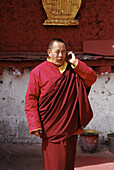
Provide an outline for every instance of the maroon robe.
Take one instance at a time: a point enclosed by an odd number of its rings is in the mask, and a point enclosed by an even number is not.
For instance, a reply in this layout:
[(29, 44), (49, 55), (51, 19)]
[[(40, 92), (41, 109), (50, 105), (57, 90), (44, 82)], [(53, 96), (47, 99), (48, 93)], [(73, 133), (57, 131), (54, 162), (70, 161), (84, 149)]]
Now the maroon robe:
[(67, 139), (67, 140), (56, 143), (48, 143), (48, 141), (44, 140), (42, 144), (42, 147), (44, 159), (44, 169), (47, 170), (74, 170), (75, 157), (76, 153), (77, 136), (74, 135)]
[(97, 77), (94, 71), (84, 63), (79, 60), (77, 65), (73, 70), (69, 64), (66, 70), (62, 75), (58, 68), (53, 63), (46, 61), (41, 64), (34, 69), (32, 71), (30, 75), (29, 83), (25, 99), (25, 109), (29, 127), (30, 134), (33, 131), (43, 128), (44, 133), (43, 134), (43, 138), (42, 147), (44, 158), (44, 166), (45, 170), (74, 170), (74, 164), (76, 149), (76, 144), (77, 138), (74, 134), (80, 127), (84, 127), (88, 124), (92, 117), (92, 111), (88, 99), (85, 86), (90, 87), (95, 81)]
[(50, 87), (43, 96), (39, 97), (38, 105), (39, 111), (39, 113), (41, 120), (44, 132), (43, 133), (43, 140), (48, 140), (48, 142), (52, 142), (55, 143), (66, 140), (67, 139), (73, 135), (81, 126), (85, 127), (89, 122), (93, 116), (92, 112), (87, 95), (86, 89), (83, 81), (81, 77), (71, 68), (70, 63), (67, 67), (66, 71), (62, 74), (56, 80), (50, 84)]

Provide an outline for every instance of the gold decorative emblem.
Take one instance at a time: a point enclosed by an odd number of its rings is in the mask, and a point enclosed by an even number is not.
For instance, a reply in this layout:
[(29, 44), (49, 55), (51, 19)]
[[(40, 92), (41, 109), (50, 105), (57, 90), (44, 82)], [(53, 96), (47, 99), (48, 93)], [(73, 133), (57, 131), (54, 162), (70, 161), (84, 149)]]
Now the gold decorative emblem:
[(81, 5), (81, 0), (42, 0), (42, 3), (45, 11), (47, 15), (47, 18), (43, 24), (44, 25), (67, 25), (65, 26), (70, 25), (79, 25), (79, 22), (78, 21), (74, 19)]

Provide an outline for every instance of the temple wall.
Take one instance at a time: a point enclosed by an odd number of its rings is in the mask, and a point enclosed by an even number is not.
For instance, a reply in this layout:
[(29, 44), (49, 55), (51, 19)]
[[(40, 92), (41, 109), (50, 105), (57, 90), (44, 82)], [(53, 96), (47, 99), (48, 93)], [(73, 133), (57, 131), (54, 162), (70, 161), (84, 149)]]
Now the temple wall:
[(6, 1), (4, 0), (0, 2), (1, 9), (0, 14), (0, 20), (1, 22), (0, 27), (1, 33), (0, 38), (1, 36), (0, 43), (0, 51), (3, 52), (31, 52), (46, 52), (48, 43), (50, 42), (50, 40), (56, 37), (61, 37), (66, 43), (68, 47), (68, 50), (78, 51), (82, 51), (83, 41), (88, 40), (107, 40), (113, 39), (112, 30), (113, 20), (112, 15), (113, 17), (113, 9), (112, 0), (96, 0), (92, 1), (88, 0), (82, 0), (81, 7), (76, 17), (79, 22), (79, 26), (44, 26), (43, 23), (47, 18), (46, 14), (43, 8), (41, 0), (23, 0), (17, 1), (19, 0), (15, 0)]
[[(73, 52), (77, 52), (77, 54), (83, 54), (83, 41), (94, 40), (97, 42), (97, 40), (110, 40), (114, 39), (113, 32), (112, 34), (113, 26), (113, 9), (112, 0), (96, 0), (92, 1), (88, 0), (82, 0), (81, 8), (80, 8), (76, 18), (79, 22), (79, 25), (75, 26), (44, 26), (43, 24), (47, 17), (42, 5), (42, 0), (9, 0), (11, 1), (2, 0), (0, 3), (0, 60), (2, 61), (0, 64), (0, 142), (10, 142), (8, 143), (17, 142), (33, 142), (31, 143), (41, 142), (41, 140), (29, 134), (27, 122), (24, 110), (24, 99), (27, 87), (30, 71), (29, 67), (33, 68), (34, 55), (37, 53), (41, 54), (41, 58), (39, 57), (42, 61), (43, 54), (46, 54), (47, 46), (51, 39), (56, 38), (62, 38), (65, 42), (67, 46), (67, 50), (72, 50)], [(92, 88), (89, 96), (92, 107), (94, 112), (94, 116), (91, 122), (87, 127), (101, 131), (100, 137), (105, 140), (107, 132), (114, 132), (114, 122), (113, 124), (114, 116), (114, 73), (110, 74), (104, 74), (98, 75), (98, 79)], [(18, 64), (23, 69), (24, 67), (24, 73), (19, 76), (14, 76), (11, 68), (17, 68)], [(108, 59), (104, 60), (98, 60), (99, 63), (102, 62), (101, 65), (105, 62), (105, 64), (110, 64)], [(110, 66), (114, 72), (114, 67)], [(97, 59), (91, 62), (97, 62)], [(102, 68), (100, 72), (102, 74)], [(106, 48), (103, 50), (107, 50)], [(95, 57), (93, 54), (93, 58)], [(15, 63), (13, 66), (13, 62)], [(28, 66), (27, 68), (26, 63)]]
[[(30, 73), (30, 69), (25, 69), (23, 74), (20, 76), (16, 76), (12, 75), (12, 71), (9, 69), (5, 69), (4, 68), (2, 77), (0, 79), (0, 115), (1, 113), (0, 120), (0, 142), (6, 142), (13, 143), (18, 142), (25, 143), (29, 142), (30, 143), (34, 143), (41, 142), (41, 140), (40, 139), (29, 134), (28, 126), (24, 109), (25, 98), (25, 94), (27, 89), (28, 81)], [(112, 73), (113, 74), (103, 75), (98, 75), (97, 81), (95, 83), (92, 87), (90, 92), (89, 97), (92, 107), (94, 114), (94, 116), (92, 120), (87, 127), (101, 132), (100, 137), (102, 140), (107, 138), (106, 134), (110, 132), (114, 131), (114, 122), (113, 124), (114, 116), (114, 85), (113, 87), (114, 81), (114, 74)]]

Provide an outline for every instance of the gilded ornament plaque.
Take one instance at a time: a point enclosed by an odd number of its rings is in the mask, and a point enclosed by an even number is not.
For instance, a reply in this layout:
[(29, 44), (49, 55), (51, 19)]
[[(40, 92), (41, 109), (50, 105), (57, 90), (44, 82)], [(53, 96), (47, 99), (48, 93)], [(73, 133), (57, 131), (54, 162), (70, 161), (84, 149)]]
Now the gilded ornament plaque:
[(42, 0), (42, 3), (45, 11), (47, 15), (47, 18), (43, 24), (44, 25), (61, 25), (65, 26), (66, 24), (66, 26), (71, 25), (79, 25), (79, 22), (78, 21), (74, 19), (79, 10), (79, 9), (81, 5), (81, 0)]

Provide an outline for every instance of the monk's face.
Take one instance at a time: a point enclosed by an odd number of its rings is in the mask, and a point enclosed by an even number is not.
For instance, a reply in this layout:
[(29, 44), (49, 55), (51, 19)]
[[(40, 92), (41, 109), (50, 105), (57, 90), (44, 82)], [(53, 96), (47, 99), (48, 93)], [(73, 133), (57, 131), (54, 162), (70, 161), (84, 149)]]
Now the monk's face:
[(66, 48), (64, 44), (65, 43), (60, 42), (57, 42), (55, 41), (52, 46), (51, 49), (48, 49), (48, 53), (51, 63), (52, 61), (55, 65), (60, 66), (64, 63), (66, 55)]

